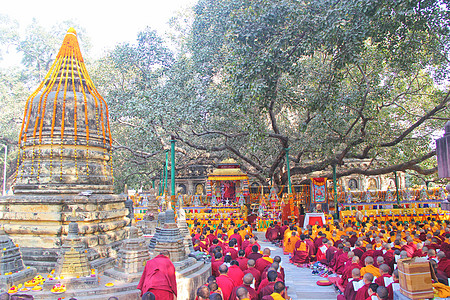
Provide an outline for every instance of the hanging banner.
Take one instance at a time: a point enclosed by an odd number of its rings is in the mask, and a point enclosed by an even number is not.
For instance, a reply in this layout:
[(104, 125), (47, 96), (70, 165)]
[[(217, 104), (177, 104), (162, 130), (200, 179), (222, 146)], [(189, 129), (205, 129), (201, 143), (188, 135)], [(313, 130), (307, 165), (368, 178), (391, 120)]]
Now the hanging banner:
[(327, 178), (312, 178), (311, 181), (311, 202), (314, 203), (326, 203), (327, 199), (327, 194), (326, 196), (327, 191), (326, 186), (326, 182)]
[(249, 184), (248, 179), (244, 179), (243, 181), (242, 179), (242, 192), (244, 196), (248, 196), (249, 194)]
[(211, 197), (212, 195), (212, 191), (211, 182), (212, 181), (208, 180), (206, 182), (206, 193), (208, 197)]

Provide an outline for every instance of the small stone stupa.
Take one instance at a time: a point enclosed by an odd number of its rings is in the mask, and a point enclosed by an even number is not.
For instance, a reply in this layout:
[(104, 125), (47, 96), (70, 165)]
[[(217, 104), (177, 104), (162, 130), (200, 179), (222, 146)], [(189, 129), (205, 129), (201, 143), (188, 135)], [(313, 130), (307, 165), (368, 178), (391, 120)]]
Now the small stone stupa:
[(147, 209), (146, 213), (141, 221), (136, 222), (136, 227), (137, 227), (141, 228), (142, 232), (143, 232), (144, 236), (151, 236), (155, 234), (157, 223), (158, 209), (158, 205), (155, 193), (155, 191), (152, 187), (148, 193), (148, 195), (146, 195), (147, 199)]
[(189, 233), (189, 230), (186, 219), (186, 215), (185, 211), (182, 206), (178, 209), (178, 213), (177, 224), (180, 231), (181, 236), (183, 237), (183, 241), (187, 255), (195, 251), (194, 250), (192, 240), (192, 238)]
[(154, 236), (152, 240), (154, 240), (154, 246), (151, 242), (149, 249), (155, 254), (159, 254), (160, 251), (165, 250), (169, 251), (172, 262), (179, 262), (187, 258), (186, 250), (184, 245), (183, 238), (180, 233), (180, 231), (175, 222), (175, 214), (172, 209), (168, 209), (165, 213), (165, 217), (164, 224)]
[(35, 268), (25, 268), (20, 250), (18, 246), (14, 244), (12, 240), (7, 236), (3, 230), (0, 230), (0, 288), (7, 289), (14, 284), (21, 282), (27, 281), (31, 279), (35, 276), (37, 272)]
[(158, 217), (158, 226), (155, 234), (149, 247), (152, 256), (156, 256), (163, 250), (168, 250), (170, 254), (170, 258), (174, 265), (177, 272), (177, 287), (178, 291), (177, 300), (189, 300), (195, 298), (195, 292), (198, 287), (204, 283), (211, 274), (211, 264), (207, 262), (199, 260), (199, 261), (192, 257), (188, 257), (186, 251), (189, 251), (185, 245), (183, 236), (182, 236), (175, 220), (175, 216), (174, 212), (170, 207), (165, 213), (161, 213)]
[(151, 258), (145, 241), (142, 237), (137, 227), (131, 227), (129, 231), (129, 238), (124, 241), (119, 249), (114, 269), (109, 269), (104, 272), (104, 274), (121, 281), (128, 282), (138, 281), (141, 278), (146, 262)]
[(6, 232), (15, 242), (21, 246), (24, 262), (31, 266), (36, 266), (40, 272), (54, 269), (63, 237), (68, 233), (68, 219), (73, 207), (77, 207), (77, 213), (83, 224), (80, 228), (80, 238), (89, 249), (96, 252), (99, 260), (110, 255), (110, 250), (119, 246), (121, 241), (127, 237), (128, 212), (124, 205), (126, 199), (125, 195), (113, 195), (113, 176), (111, 150), (111, 134), (107, 104), (100, 95), (88, 74), (78, 43), (76, 31), (70, 27), (51, 68), (37, 89), (27, 98), (19, 139), (18, 168), (12, 196), (0, 197), (0, 204), (5, 212), (0, 218)]
[(58, 277), (73, 278), (82, 277), (86, 277), (91, 275), (91, 267), (88, 260), (87, 252), (83, 243), (79, 235), (79, 228), (77, 223), (75, 215), (75, 210), (73, 210), (73, 215), (70, 222), (69, 227), (68, 234), (62, 246), (60, 251), (60, 255), (57, 261), (57, 265), (55, 269), (55, 275)]

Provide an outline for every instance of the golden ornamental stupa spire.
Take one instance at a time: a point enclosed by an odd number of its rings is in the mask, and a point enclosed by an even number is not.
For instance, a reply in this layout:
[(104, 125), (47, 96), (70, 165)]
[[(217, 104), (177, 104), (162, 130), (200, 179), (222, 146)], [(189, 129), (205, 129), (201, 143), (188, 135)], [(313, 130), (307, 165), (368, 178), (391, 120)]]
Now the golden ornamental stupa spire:
[(112, 141), (109, 121), (108, 106), (97, 90), (88, 73), (79, 47), (76, 31), (70, 27), (54, 62), (44, 79), (26, 101), (22, 125), (19, 137), (19, 154), (17, 164), (16, 182), (13, 188), (15, 193), (68, 193), (72, 194), (90, 190), (95, 193), (111, 193), (113, 181), (111, 146)]

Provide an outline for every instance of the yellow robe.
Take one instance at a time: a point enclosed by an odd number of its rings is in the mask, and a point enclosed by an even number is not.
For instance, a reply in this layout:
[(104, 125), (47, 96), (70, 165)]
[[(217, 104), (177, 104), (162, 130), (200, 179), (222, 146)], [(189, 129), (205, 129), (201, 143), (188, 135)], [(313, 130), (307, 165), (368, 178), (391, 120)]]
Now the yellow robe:
[(361, 268), (361, 276), (362, 276), (366, 273), (370, 273), (376, 277), (380, 277), (381, 275), (379, 271), (379, 269), (372, 265), (368, 265), (368, 266)]

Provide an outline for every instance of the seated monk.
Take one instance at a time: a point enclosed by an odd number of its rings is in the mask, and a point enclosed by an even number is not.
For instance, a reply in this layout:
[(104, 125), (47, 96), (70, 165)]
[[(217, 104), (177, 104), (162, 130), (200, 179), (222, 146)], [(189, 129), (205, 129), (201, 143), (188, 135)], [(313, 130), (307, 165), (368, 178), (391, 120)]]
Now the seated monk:
[(351, 272), (352, 276), (351, 280), (349, 282), (345, 287), (344, 291), (344, 295), (339, 295), (337, 296), (337, 300), (354, 300), (357, 292), (358, 291), (354, 289), (353, 281), (358, 282), (361, 280), (360, 269), (358, 268), (354, 268)]
[(369, 273), (376, 277), (380, 277), (381, 275), (378, 269), (373, 265), (374, 261), (372, 257), (370, 256), (369, 256), (365, 258), (365, 267), (361, 268), (361, 275), (364, 276), (364, 274)]
[(352, 251), (350, 255), (350, 249), (347, 247), (343, 247), (342, 252), (336, 259), (335, 262), (334, 268), (336, 273), (342, 275), (346, 266), (347, 262), (351, 261), (354, 256), (354, 254)]
[(350, 265), (346, 266), (346, 267), (343, 271), (342, 278), (341, 276), (342, 282), (342, 286), (346, 286), (350, 278), (351, 279), (352, 277), (352, 272), (355, 268), (357, 269), (361, 269), (361, 267), (359, 263), (359, 257), (357, 256), (353, 256), (352, 260)]
[(292, 231), (290, 234), (292, 235), (288, 238), (287, 238), (284, 250), (284, 252), (288, 253), (293, 254), (295, 247), (295, 246), (297, 242), (300, 238), (299, 237), (295, 231)]
[(373, 274), (369, 273), (367, 273), (363, 275), (363, 280), (364, 284), (357, 292), (355, 298), (355, 300), (365, 300), (369, 298), (369, 292), (368, 294), (369, 287), (372, 282), (374, 277)]
[(448, 276), (446, 277), (450, 277), (450, 261), (446, 256), (445, 252), (441, 251), (438, 253), (437, 254), (437, 258), (439, 262), (438, 261), (437, 269), (442, 271), (443, 272)]
[(390, 278), (391, 276), (390, 274), (389, 276), (390, 268), (387, 264), (381, 264), (379, 268), (379, 269), (381, 276), (376, 279), (375, 282), (376, 283), (380, 286), (386, 287), (385, 280), (383, 279), (387, 278)]
[(309, 247), (307, 243), (305, 241), (306, 237), (304, 234), (300, 235), (300, 240), (298, 240), (295, 246), (294, 251), (294, 255), (292, 258), (292, 262), (296, 264), (304, 264), (309, 263), (310, 258), (309, 257)]
[(361, 267), (362, 266), (364, 266), (365, 260), (365, 258), (370, 256), (370, 257), (374, 258), (374, 251), (371, 244), (367, 244), (366, 249), (366, 250), (360, 258)]

